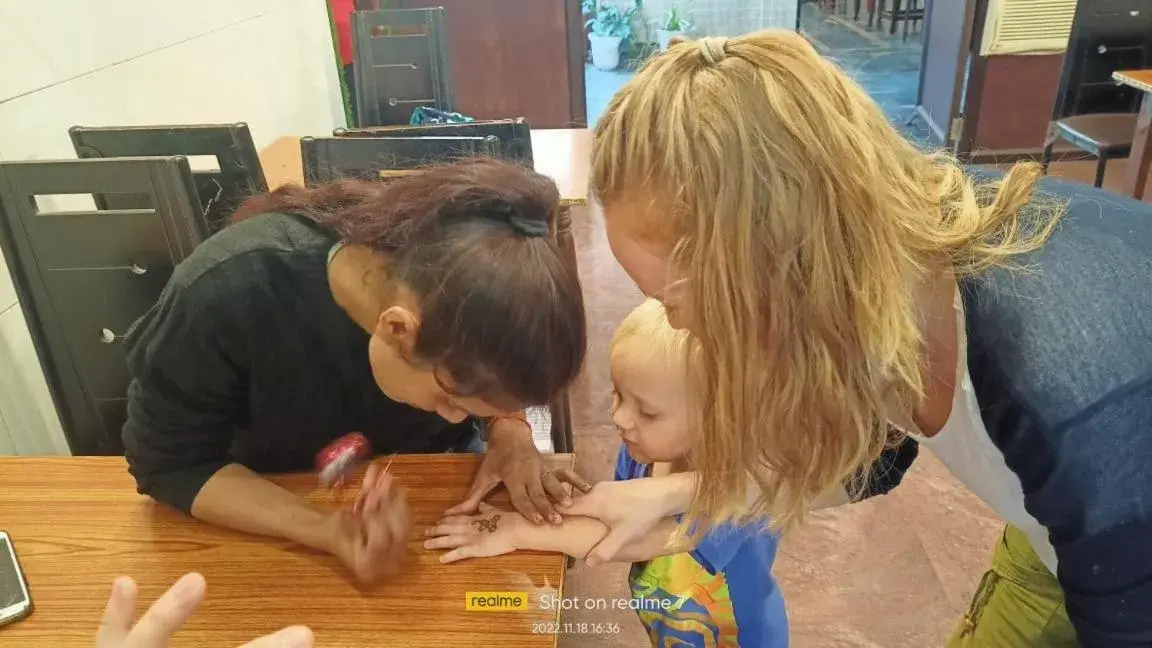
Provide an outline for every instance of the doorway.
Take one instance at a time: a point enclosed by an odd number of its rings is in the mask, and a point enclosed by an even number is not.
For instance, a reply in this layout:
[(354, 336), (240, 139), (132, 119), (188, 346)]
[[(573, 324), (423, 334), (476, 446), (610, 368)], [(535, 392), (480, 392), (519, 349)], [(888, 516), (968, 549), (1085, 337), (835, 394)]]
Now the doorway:
[(918, 0), (875, 0), (848, 2), (843, 0), (801, 3), (798, 23), (800, 30), (822, 54), (833, 60), (857, 82), (883, 109), (891, 123), (916, 144), (927, 146), (933, 144), (930, 129), (917, 112), (924, 44), (926, 6)]

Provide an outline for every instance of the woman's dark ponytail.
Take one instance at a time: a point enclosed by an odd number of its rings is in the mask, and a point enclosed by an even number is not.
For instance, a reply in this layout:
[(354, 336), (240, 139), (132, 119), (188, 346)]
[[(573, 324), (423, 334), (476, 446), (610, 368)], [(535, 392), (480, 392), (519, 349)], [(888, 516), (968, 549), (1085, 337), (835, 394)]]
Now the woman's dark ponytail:
[(450, 373), (455, 386), (476, 395), (527, 405), (543, 404), (572, 381), (579, 372), (584, 357), (586, 336), (582, 297), (575, 269), (566, 264), (555, 240), (560, 197), (553, 180), (520, 166), (487, 158), (476, 158), (430, 168), (386, 181), (346, 179), (310, 188), (287, 186), (249, 199), (236, 210), (232, 222), (269, 212), (286, 213), (308, 218), (349, 244), (367, 247), (384, 255), (392, 278), (404, 282), (421, 298), (422, 322), (415, 350), (418, 358)]

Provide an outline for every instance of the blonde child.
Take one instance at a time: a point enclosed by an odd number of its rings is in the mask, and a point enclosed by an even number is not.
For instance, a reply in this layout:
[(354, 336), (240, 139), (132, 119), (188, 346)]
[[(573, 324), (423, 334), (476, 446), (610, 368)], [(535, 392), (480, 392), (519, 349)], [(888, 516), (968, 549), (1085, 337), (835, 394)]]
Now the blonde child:
[[(666, 518), (651, 533), (625, 547), (614, 559), (633, 563), (629, 578), (634, 604), (654, 646), (732, 646), (784, 648), (788, 645), (787, 620), (782, 596), (770, 574), (778, 539), (759, 525), (740, 526), (720, 525), (692, 540), (677, 533), (679, 518)], [(689, 448), (692, 400), (686, 379), (687, 333), (670, 327), (662, 305), (650, 299), (630, 313), (615, 333), (610, 350), (614, 396), (613, 419), (624, 441), (617, 458), (616, 480), (627, 480), (690, 470)], [(504, 554), (517, 550), (557, 551), (582, 559), (609, 533), (606, 525), (595, 518), (568, 516), (557, 526), (534, 525), (515, 512), (483, 507), (479, 515), (447, 517), (427, 532), (426, 548), (448, 550), (441, 562)]]

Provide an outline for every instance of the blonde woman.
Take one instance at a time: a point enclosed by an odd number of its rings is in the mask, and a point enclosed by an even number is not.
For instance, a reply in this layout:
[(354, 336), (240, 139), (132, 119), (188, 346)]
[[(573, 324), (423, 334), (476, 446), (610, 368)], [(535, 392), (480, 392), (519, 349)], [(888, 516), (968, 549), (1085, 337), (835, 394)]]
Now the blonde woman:
[(701, 345), (701, 415), (692, 451), (697, 472), (598, 485), (568, 511), (600, 518), (611, 530), (590, 558), (603, 561), (650, 532), (662, 517), (682, 512), (715, 525), (736, 514), (765, 515), (786, 528), (821, 500), (864, 497), (893, 488), (923, 442), (1009, 523), (969, 612), (949, 642), (951, 646), (1131, 646), (1152, 644), (1152, 209), (1138, 202), (1071, 183), (1041, 180), (1037, 165), (1019, 164), (1004, 174), (969, 175), (946, 155), (926, 155), (901, 138), (862, 89), (796, 34), (764, 32), (733, 38), (681, 43), (651, 61), (617, 94), (597, 127), (593, 177), (614, 255), (643, 291), (665, 303), (672, 325), (689, 328)]

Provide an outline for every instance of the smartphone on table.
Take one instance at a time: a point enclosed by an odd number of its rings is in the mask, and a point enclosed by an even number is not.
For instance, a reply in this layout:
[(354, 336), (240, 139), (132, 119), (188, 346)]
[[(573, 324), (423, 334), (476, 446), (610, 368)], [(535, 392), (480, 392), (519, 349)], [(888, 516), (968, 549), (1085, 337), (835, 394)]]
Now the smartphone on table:
[(0, 531), (0, 627), (18, 621), (28, 616), (32, 610), (32, 602), (26, 580), (17, 558), (10, 536), (5, 531)]

